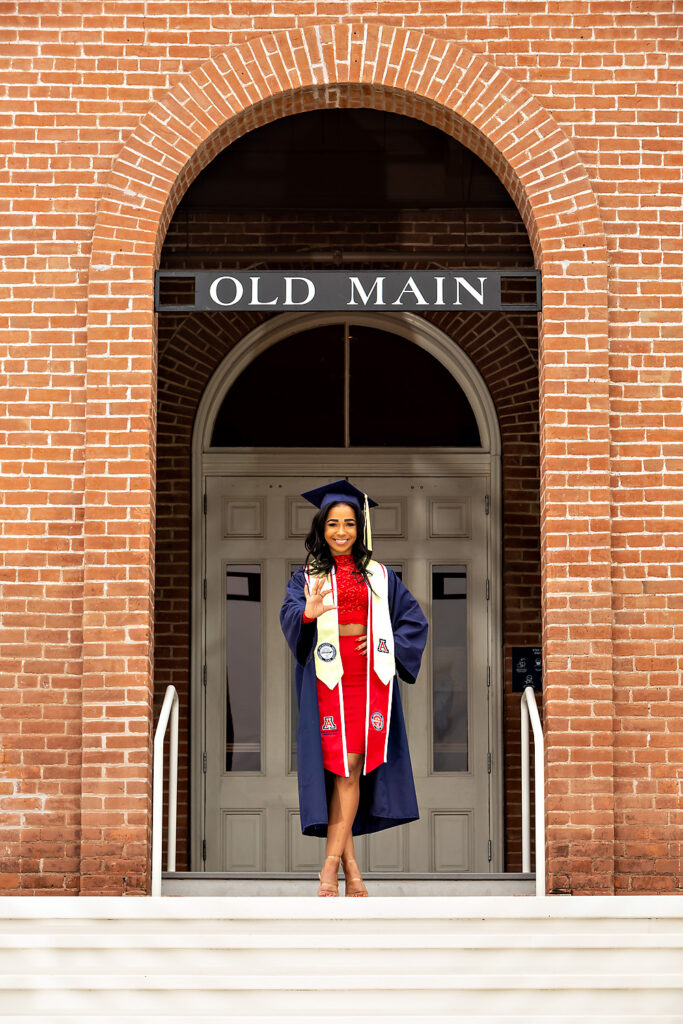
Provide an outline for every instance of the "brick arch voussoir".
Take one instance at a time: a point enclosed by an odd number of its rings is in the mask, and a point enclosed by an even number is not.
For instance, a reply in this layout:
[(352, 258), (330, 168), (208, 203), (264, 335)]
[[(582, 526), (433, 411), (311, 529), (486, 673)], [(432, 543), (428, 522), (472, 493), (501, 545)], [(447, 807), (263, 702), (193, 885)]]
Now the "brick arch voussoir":
[[(284, 32), (245, 42), (211, 59), (187, 75), (147, 113), (118, 156), (101, 203), (94, 235), (92, 265), (103, 272), (125, 254), (132, 229), (152, 264), (177, 202), (203, 167), (231, 141), (270, 120), (305, 109), (352, 105), (394, 110), (426, 121), (457, 137), (491, 167), (514, 198), (529, 232), (538, 263), (553, 254), (563, 259), (573, 238), (584, 262), (605, 262), (606, 245), (597, 202), (588, 176), (564, 130), (529, 91), (500, 68), (460, 46), (413, 31), (384, 26), (341, 25)], [(554, 232), (561, 204), (563, 232)]]
[(538, 357), (535, 347), (537, 340), (537, 328), (534, 317), (528, 316), (518, 325), (509, 317), (497, 312), (481, 313), (476, 312), (442, 312), (429, 317), (437, 326), (467, 353), (481, 374), (491, 394), (499, 419), (505, 416), (511, 403), (518, 409), (520, 402), (531, 402), (537, 413), (538, 403)]
[[(272, 314), (261, 312), (230, 313), (222, 311), (212, 311), (177, 317), (177, 321), (171, 320), (166, 330), (160, 331), (159, 344), (159, 422), (166, 414), (169, 403), (180, 401), (191, 409), (192, 421), (203, 392), (220, 362), (235, 344)], [(192, 366), (192, 373), (188, 375), (187, 366)]]

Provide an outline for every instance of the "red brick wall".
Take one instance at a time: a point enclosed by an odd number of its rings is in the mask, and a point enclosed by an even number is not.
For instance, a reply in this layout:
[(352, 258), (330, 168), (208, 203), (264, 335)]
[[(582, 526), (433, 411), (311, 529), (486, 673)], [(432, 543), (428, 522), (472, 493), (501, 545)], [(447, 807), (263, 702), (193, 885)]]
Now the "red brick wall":
[(540, 344), (541, 527), (548, 781), (548, 866), (550, 887), (568, 892), (680, 890), (681, 672), (680, 470), (681, 330), (681, 105), (679, 15), (674, 0), (640, 4), (603, 0), (397, 4), (315, 2), (233, 4), (191, 1), (179, 9), (144, 2), (63, 9), (30, 2), (4, 12), (3, 72), (8, 97), (0, 126), (8, 155), (0, 191), (8, 243), (3, 260), (3, 504), (2, 771), (3, 885), (28, 891), (143, 891), (148, 873), (153, 586), (155, 361), (151, 279), (165, 227), (185, 187), (216, 151), (245, 130), (297, 109), (352, 104), (391, 109), (428, 120), (464, 141), (498, 172), (522, 213), (545, 284)]
[[(488, 265), (533, 267), (533, 259), (524, 225), (516, 210), (492, 209), (474, 209), (461, 213), (448, 209), (419, 210), (404, 208), (394, 213), (386, 210), (314, 210), (216, 211), (211, 209), (179, 211), (169, 226), (163, 250), (163, 268), (184, 268), (189, 252), (217, 253), (234, 267), (245, 248), (256, 257), (260, 248), (265, 259), (279, 252), (334, 250), (336, 246), (372, 254), (373, 250), (410, 251), (411, 247), (429, 251), (452, 260), (454, 252), (458, 254), (458, 266), (477, 265), (476, 254), (485, 253)], [(199, 266), (197, 258), (193, 256), (193, 266)]]

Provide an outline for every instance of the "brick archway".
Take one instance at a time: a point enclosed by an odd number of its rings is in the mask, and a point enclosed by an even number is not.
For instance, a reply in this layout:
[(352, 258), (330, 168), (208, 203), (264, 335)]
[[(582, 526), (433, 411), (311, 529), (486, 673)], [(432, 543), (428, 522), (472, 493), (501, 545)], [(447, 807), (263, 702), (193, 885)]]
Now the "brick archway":
[[(148, 866), (155, 472), (155, 317), (153, 309), (153, 275), (170, 217), (188, 185), (215, 155), (237, 137), (268, 121), (304, 110), (342, 106), (374, 107), (421, 119), (449, 133), (470, 148), (494, 170), (516, 202), (527, 228), (545, 287), (540, 343), (542, 546), (548, 747), (548, 862), (551, 888), (604, 892), (613, 888), (613, 820), (611, 763), (612, 724), (607, 287), (606, 245), (599, 210), (588, 176), (565, 133), (538, 101), (506, 72), (454, 43), (393, 27), (345, 24), (285, 32), (253, 39), (216, 56), (188, 74), (146, 114), (116, 160), (98, 210), (90, 264), (88, 307), (83, 723), (82, 892), (146, 891)], [(593, 762), (571, 737), (592, 721)]]

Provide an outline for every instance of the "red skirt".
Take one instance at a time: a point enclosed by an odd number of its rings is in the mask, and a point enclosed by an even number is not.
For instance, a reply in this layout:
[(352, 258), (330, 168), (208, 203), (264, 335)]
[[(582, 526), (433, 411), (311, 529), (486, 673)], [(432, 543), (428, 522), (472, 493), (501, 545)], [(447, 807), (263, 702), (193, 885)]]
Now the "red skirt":
[[(342, 686), (343, 690), (343, 706), (347, 753), (364, 753), (366, 744), (367, 669), (367, 655), (358, 651), (357, 645), (362, 636), (356, 635), (343, 635), (339, 637), (343, 674)], [(322, 708), (329, 693), (325, 684), (317, 681), (319, 703)], [(326, 733), (322, 731), (323, 747), (325, 747)]]

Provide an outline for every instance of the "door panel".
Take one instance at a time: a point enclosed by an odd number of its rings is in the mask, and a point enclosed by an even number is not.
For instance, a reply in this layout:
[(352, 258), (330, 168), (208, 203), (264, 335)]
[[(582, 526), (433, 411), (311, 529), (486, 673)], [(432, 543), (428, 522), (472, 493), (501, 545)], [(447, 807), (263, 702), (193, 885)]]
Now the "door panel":
[(407, 857), (408, 853), (407, 844), (408, 825), (387, 830), (366, 838), (364, 862), (365, 870), (375, 872), (402, 873), (408, 871)]
[(223, 870), (230, 871), (258, 872), (264, 870), (265, 842), (265, 814), (263, 810), (221, 809), (221, 841)]
[[(292, 659), (279, 627), (279, 608), (292, 569), (301, 564), (313, 510), (298, 495), (319, 483), (319, 477), (235, 477), (207, 476), (205, 643), (207, 670), (204, 713), (206, 754), (205, 797), (206, 870), (234, 871), (307, 871), (319, 866), (324, 843), (300, 834), (294, 741), (296, 718), (292, 681)], [(489, 833), (487, 651), (487, 522), (483, 507), (488, 481), (484, 476), (423, 477), (354, 477), (354, 482), (380, 502), (372, 517), (375, 556), (399, 572), (430, 620), (430, 636), (416, 685), (400, 684), (421, 816), (420, 821), (358, 840), (357, 849), (362, 869), (390, 873), (487, 870)]]
[(431, 810), (430, 815), (432, 856), (433, 870), (437, 872), (468, 872), (473, 859), (472, 850), (472, 811), (461, 811)]
[(312, 871), (319, 872), (324, 855), (325, 841), (321, 839), (302, 835), (300, 822), (298, 806), (287, 810), (287, 827), (288, 853), (286, 870), (294, 872)]

